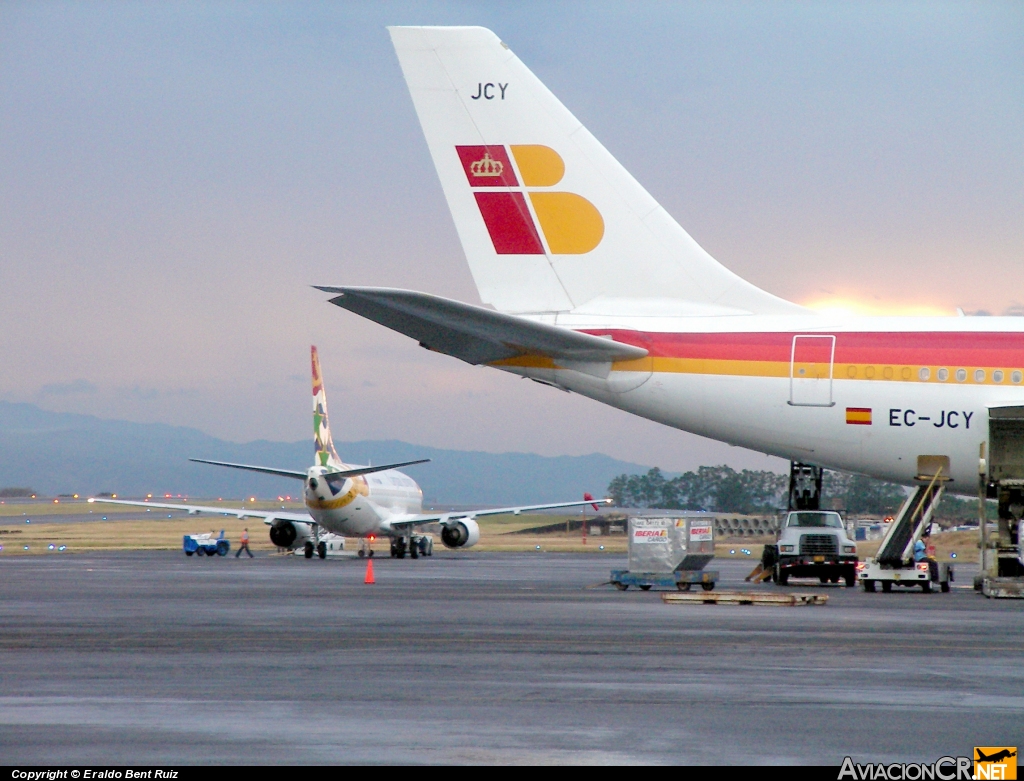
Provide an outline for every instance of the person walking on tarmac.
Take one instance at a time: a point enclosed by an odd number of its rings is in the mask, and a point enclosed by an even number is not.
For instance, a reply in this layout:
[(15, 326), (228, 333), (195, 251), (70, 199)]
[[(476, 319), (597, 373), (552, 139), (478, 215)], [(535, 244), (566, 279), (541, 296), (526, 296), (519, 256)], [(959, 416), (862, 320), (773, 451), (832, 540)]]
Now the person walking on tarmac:
[(239, 548), (236, 554), (236, 558), (238, 558), (243, 550), (248, 554), (250, 558), (254, 558), (249, 548), (249, 539), (248, 530), (246, 527), (241, 535)]

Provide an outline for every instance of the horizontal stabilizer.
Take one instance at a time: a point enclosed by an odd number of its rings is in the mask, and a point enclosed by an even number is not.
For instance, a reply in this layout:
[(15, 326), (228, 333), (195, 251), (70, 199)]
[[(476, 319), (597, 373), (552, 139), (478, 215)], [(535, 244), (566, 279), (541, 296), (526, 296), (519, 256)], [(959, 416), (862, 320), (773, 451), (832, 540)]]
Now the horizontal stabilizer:
[(427, 463), (431, 459), (421, 459), (410, 461), (390, 464), (377, 466), (371, 466), (361, 467), (329, 473), (331, 477), (341, 477), (346, 478), (369, 474), (399, 468), (416, 464)]
[(524, 355), (541, 355), (549, 358), (575, 361), (604, 362), (639, 359), (648, 355), (645, 349), (561, 327), (536, 322), (519, 317), (419, 292), (385, 288), (316, 286), (322, 291), (340, 294), (330, 302), (412, 338), (429, 349), (456, 357), (471, 364), (484, 364)]
[[(305, 480), (307, 473), (266, 467), (192, 458), (190, 461), (216, 465), (281, 476)], [(333, 476), (347, 478), (389, 470), (411, 465), (429, 462), (429, 458), (384, 465), (360, 467), (329, 473)]]
[(307, 475), (305, 471), (296, 471), (279, 469), (275, 468), (240, 464), (193, 458), (188, 459), (193, 462), (216, 465), (245, 470), (304, 480)]

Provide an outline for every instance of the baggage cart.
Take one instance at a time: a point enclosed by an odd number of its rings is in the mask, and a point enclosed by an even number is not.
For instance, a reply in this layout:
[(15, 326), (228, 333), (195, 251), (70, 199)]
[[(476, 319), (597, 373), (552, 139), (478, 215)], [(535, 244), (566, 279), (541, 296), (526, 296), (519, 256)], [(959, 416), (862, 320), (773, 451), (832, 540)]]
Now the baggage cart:
[(713, 590), (719, 577), (719, 572), (704, 569), (714, 556), (714, 525), (711, 517), (678, 515), (680, 516), (637, 516), (629, 518), (628, 569), (611, 571), (610, 582), (622, 591), (634, 586), (646, 591), (656, 586), (687, 591), (697, 583), (705, 591)]

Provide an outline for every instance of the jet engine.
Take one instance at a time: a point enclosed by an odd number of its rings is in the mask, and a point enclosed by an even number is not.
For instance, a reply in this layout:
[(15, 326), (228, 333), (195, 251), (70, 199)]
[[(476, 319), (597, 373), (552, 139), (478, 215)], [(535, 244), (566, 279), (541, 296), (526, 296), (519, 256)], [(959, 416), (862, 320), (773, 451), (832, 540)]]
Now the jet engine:
[(272, 523), (269, 534), (272, 543), (277, 547), (289, 549), (302, 546), (305, 542), (312, 537), (308, 524), (271, 519)]
[(466, 518), (456, 521), (452, 521), (442, 526), (441, 538), (444, 545), (449, 548), (471, 547), (479, 541), (480, 535), (479, 527), (476, 521), (470, 518)]

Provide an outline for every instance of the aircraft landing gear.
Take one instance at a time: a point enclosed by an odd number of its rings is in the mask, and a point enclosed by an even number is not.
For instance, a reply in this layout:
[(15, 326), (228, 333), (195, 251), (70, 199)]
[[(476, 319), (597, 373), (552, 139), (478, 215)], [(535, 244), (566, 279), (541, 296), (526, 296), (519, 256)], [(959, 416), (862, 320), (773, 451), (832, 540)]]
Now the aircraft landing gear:
[(365, 538), (360, 538), (359, 547), (357, 554), (360, 558), (368, 557), (366, 558), (373, 558), (374, 553), (369, 541)]
[(319, 524), (311, 524), (312, 540), (306, 540), (303, 547), (303, 551), (305, 559), (311, 559), (316, 551), (322, 559), (326, 557), (326, 543), (319, 540)]
[(395, 538), (391, 540), (391, 558), (405, 558), (407, 553), (411, 558), (416, 559), (423, 557), (431, 556), (433, 551), (433, 542), (430, 535), (418, 535), (414, 534), (407, 537)]

